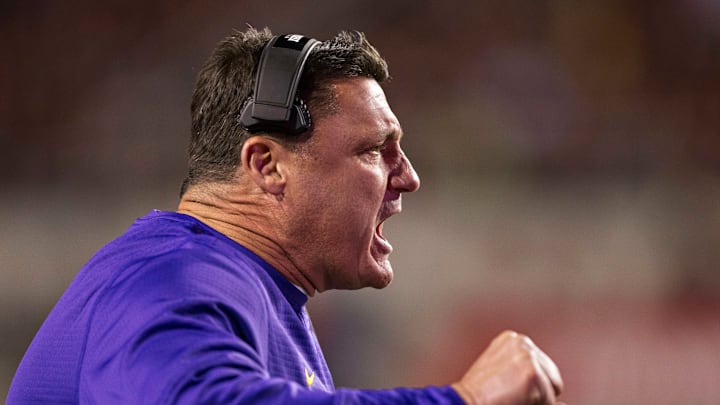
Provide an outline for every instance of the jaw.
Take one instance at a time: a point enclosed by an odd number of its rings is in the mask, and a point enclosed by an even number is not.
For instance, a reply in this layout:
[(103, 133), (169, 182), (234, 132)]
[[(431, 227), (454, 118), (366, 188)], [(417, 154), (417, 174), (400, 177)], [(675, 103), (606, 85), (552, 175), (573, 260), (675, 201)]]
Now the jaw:
[(323, 290), (332, 289), (355, 290), (370, 287), (378, 289), (382, 289), (390, 284), (393, 278), (393, 270), (389, 258), (389, 253), (384, 245), (377, 243), (376, 236), (373, 235), (365, 245), (366, 247), (354, 261), (352, 264), (348, 263), (338, 266), (332, 266), (325, 272), (326, 276)]
[[(316, 237), (306, 241), (302, 246), (297, 245), (293, 252), (303, 259), (297, 261), (308, 273), (309, 277), (319, 292), (334, 289), (355, 290), (367, 287), (380, 289), (389, 285), (394, 277), (390, 259), (393, 248), (383, 233), (384, 222), (394, 214), (399, 212), (399, 208), (379, 202), (376, 206), (361, 213), (349, 215), (352, 217), (373, 217), (362, 226), (358, 226), (350, 221), (340, 238), (331, 238), (328, 232), (311, 233)], [(310, 254), (307, 250), (308, 245), (316, 246), (315, 254)], [(307, 238), (307, 233), (303, 235)]]

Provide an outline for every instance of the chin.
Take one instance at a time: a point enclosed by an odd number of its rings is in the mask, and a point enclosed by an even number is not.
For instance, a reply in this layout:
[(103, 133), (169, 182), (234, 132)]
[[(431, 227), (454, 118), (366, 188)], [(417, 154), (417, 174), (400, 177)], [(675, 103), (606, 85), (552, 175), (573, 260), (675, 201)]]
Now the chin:
[(382, 289), (386, 287), (391, 284), (392, 280), (392, 275), (389, 276), (384, 279), (373, 284), (368, 285), (368, 287), (371, 287), (377, 289)]
[(390, 262), (386, 260), (382, 263), (376, 263), (376, 267), (373, 268), (370, 273), (366, 280), (362, 280), (362, 287), (371, 287), (377, 289), (381, 289), (386, 287), (392, 282), (394, 274)]
[[(379, 289), (385, 288), (392, 282), (394, 273), (390, 262), (386, 259), (378, 261), (371, 259), (371, 262), (364, 265), (352, 272), (342, 271), (331, 272), (330, 274), (341, 275), (341, 277), (332, 277), (328, 281), (327, 287), (320, 291), (335, 289), (344, 290), (356, 290), (368, 287)], [(336, 267), (336, 271), (342, 268)]]

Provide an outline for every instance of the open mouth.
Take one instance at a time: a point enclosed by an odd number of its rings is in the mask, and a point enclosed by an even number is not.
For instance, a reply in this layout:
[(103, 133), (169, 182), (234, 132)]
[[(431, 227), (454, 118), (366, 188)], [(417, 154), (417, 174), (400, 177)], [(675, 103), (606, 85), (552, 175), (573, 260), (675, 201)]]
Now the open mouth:
[(379, 245), (381, 253), (388, 253), (392, 252), (392, 246), (386, 238), (382, 233), (384, 221), (383, 219), (376, 227), (375, 230), (375, 238)]
[(401, 212), (400, 199), (389, 201), (388, 200), (387, 205), (383, 206), (378, 214), (378, 222), (375, 228), (373, 243), (377, 253), (388, 255), (392, 252), (393, 248), (389, 241), (383, 234), (383, 230), (384, 222), (392, 216)]
[(379, 238), (386, 240), (386, 239), (382, 233), (383, 228), (384, 220), (378, 224), (375, 231)]

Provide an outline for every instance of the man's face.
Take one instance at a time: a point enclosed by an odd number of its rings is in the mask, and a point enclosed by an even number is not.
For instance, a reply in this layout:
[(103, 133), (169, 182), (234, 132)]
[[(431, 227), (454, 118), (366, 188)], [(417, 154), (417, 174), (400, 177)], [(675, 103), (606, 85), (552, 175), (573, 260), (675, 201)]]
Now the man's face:
[(287, 186), (286, 195), (294, 211), (287, 242), (291, 249), (291, 259), (319, 291), (330, 289), (355, 289), (368, 286), (382, 288), (389, 284), (393, 276), (389, 256), (393, 248), (382, 233), (383, 221), (401, 211), (401, 193), (418, 190), (420, 180), (400, 146), (401, 129), (398, 121), (388, 104), (383, 91), (375, 80), (367, 78), (353, 78), (335, 81), (338, 111), (321, 117), (314, 122), (313, 133), (306, 153), (297, 155), (289, 167), (293, 175)]

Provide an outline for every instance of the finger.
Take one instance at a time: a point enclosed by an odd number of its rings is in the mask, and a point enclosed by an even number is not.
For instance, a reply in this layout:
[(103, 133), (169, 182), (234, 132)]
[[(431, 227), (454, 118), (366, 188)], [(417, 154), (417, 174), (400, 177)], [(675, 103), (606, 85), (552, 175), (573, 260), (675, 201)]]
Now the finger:
[(559, 370), (557, 366), (548, 355), (538, 348), (536, 348), (536, 352), (538, 357), (539, 364), (542, 369), (547, 375), (554, 390), (555, 395), (560, 395), (564, 388), (564, 384)]
[(534, 354), (535, 354), (541, 368), (548, 377), (553, 388), (555, 394), (558, 395), (564, 390), (564, 384), (559, 369), (549, 356), (545, 353), (527, 336), (523, 336), (523, 344)]
[(536, 377), (535, 382), (536, 383), (535, 390), (535, 394), (532, 403), (535, 404), (555, 404), (556, 396), (551, 382), (545, 371), (543, 369), (535, 352), (532, 356), (533, 367), (535, 368), (535, 373)]

